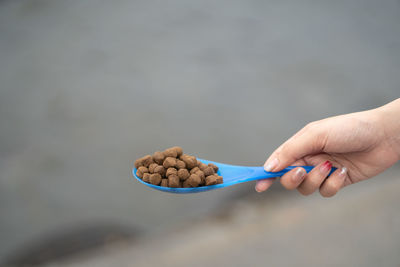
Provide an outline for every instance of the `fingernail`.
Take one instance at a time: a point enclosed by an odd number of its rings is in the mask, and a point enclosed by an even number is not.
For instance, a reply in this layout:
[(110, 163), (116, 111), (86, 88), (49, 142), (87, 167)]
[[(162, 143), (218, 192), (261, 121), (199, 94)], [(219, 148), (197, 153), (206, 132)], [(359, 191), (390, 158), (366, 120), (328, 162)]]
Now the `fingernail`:
[(322, 173), (326, 173), (330, 171), (332, 167), (332, 165), (330, 161), (327, 161), (325, 162), (321, 165), (320, 170)]
[(261, 183), (259, 182), (257, 182), (255, 187), (255, 191), (259, 193), (263, 192), (263, 190), (258, 187), (261, 187)]
[(304, 169), (302, 168), (298, 168), (295, 173), (293, 177), (292, 178), (293, 182), (298, 183), (303, 179), (306, 173)]
[(274, 168), (278, 166), (279, 162), (277, 158), (275, 158), (265, 163), (264, 167), (265, 171), (269, 172), (273, 170)]
[(259, 193), (263, 192), (259, 190), (256, 184), (255, 189), (255, 191)]
[(347, 168), (346, 167), (342, 167), (340, 172), (339, 175), (341, 177), (344, 179), (346, 176), (347, 172)]

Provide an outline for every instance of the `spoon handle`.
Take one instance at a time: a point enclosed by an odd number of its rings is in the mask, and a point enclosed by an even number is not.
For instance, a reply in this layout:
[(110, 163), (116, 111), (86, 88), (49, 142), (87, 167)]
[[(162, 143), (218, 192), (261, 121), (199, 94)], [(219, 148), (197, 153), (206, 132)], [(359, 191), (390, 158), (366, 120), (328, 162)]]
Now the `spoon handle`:
[[(280, 177), (282, 176), (289, 171), (297, 167), (301, 167), (305, 169), (308, 174), (314, 167), (315, 166), (290, 166), (278, 172), (265, 172), (272, 175), (276, 175), (273, 177)], [(338, 168), (332, 167), (330, 172), (328, 176), (329, 176)]]
[[(247, 167), (251, 170), (251, 174), (250, 172), (246, 180), (258, 180), (284, 176), (284, 174), (295, 168), (300, 167), (304, 168), (308, 174), (314, 167), (315, 166), (290, 166), (278, 172), (266, 172), (263, 167)], [(338, 168), (332, 167), (330, 172), (328, 176), (329, 176)]]

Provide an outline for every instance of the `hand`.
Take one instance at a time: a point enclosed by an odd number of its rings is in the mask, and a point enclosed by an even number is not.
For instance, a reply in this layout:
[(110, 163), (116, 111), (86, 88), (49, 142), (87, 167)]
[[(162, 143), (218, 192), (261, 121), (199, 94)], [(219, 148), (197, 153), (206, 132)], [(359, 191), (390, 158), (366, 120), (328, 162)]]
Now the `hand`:
[[(343, 187), (375, 176), (391, 166), (400, 159), (400, 98), (387, 105), (377, 109), (334, 117), (310, 123), (302, 129), (273, 152), (264, 165), (265, 171), (279, 171), (290, 165), (311, 165), (315, 167), (308, 175), (303, 168), (299, 167), (292, 170), (281, 177), (280, 182), (287, 190), (297, 189), (302, 195), (308, 195), (319, 189), (321, 196), (330, 197), (334, 195)], [(274, 179), (259, 180), (256, 185), (256, 191), (261, 192), (267, 190), (272, 184)], [(339, 168), (327, 179), (332, 166)]]

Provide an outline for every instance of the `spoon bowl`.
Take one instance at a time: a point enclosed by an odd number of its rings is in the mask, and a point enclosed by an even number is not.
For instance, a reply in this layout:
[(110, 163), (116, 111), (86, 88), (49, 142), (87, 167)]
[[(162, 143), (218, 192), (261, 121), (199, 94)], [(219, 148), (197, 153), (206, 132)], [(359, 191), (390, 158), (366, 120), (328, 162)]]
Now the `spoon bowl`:
[[(265, 171), (263, 167), (258, 166), (254, 167), (244, 166), (231, 165), (202, 159), (197, 159), (205, 164), (214, 163), (218, 168), (217, 174), (223, 177), (223, 183), (214, 185), (207, 186), (203, 186), (191, 188), (180, 188), (164, 187), (155, 185), (142, 181), (136, 174), (136, 168), (132, 169), (133, 176), (140, 182), (154, 189), (170, 193), (180, 194), (197, 193), (231, 186), (233, 185), (250, 181), (279, 177), (283, 175), (287, 172), (299, 166), (294, 166), (290, 166), (278, 172), (269, 172)], [(300, 166), (305, 169), (307, 173), (311, 171), (315, 166)], [(336, 169), (336, 168), (332, 168), (329, 174), (330, 176)]]

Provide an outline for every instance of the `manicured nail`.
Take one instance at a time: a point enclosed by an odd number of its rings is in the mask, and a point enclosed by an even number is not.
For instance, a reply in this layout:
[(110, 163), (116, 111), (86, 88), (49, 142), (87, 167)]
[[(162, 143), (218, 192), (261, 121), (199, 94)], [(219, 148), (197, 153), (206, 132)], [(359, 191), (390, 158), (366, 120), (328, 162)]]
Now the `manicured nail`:
[(277, 158), (275, 158), (265, 163), (264, 167), (265, 171), (269, 172), (273, 170), (274, 168), (278, 166), (279, 162)]
[(320, 168), (320, 171), (325, 174), (326, 173), (330, 171), (332, 167), (332, 165), (330, 161), (327, 161), (323, 163)]
[(342, 167), (340, 172), (339, 175), (341, 177), (344, 179), (346, 176), (347, 172), (347, 168), (346, 167)]
[(298, 183), (302, 181), (306, 173), (304, 169), (302, 168), (298, 168), (295, 173), (293, 177), (292, 176), (292, 180), (294, 183)]

